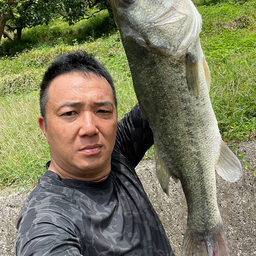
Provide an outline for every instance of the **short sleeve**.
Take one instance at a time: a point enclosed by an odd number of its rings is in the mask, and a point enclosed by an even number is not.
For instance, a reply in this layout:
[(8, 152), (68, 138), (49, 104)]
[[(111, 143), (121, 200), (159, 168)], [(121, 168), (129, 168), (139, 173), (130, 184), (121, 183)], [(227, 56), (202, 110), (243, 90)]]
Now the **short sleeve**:
[[(16, 246), (16, 256), (48, 255), (50, 256), (57, 255), (66, 255), (81, 256), (81, 249), (80, 240), (75, 231), (74, 223), (70, 222), (70, 217), (63, 213), (63, 210), (57, 205), (55, 206), (42, 201), (42, 203), (34, 205), (36, 206), (25, 207), (25, 211), (19, 216), (17, 224), (18, 234)], [(65, 203), (62, 203), (65, 210)]]

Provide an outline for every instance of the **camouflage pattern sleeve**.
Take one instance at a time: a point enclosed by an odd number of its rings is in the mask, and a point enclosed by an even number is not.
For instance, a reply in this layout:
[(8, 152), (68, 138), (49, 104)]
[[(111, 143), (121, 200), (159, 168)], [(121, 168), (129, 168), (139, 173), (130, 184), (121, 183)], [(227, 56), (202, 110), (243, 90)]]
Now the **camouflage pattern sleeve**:
[(23, 213), (19, 216), (17, 224), (18, 230), (18, 236), (16, 246), (16, 256), (41, 255), (71, 255), (76, 256), (81, 255), (80, 240), (77, 235), (75, 224), (70, 221), (69, 211), (70, 205), (62, 197), (60, 201), (57, 197), (47, 197), (47, 193), (42, 193), (38, 198), (38, 194), (32, 193), (23, 210)]
[(126, 114), (124, 118), (118, 122), (117, 136), (115, 148), (121, 152), (131, 163), (135, 167), (140, 161), (143, 157), (145, 153), (153, 144), (153, 134), (146, 117), (140, 108), (139, 104), (136, 104), (130, 112)]

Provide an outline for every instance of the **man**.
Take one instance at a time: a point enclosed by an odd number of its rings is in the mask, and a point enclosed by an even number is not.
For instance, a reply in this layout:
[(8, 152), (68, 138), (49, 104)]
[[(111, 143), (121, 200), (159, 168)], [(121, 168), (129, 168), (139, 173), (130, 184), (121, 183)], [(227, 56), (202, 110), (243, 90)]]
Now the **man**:
[(84, 52), (75, 52), (61, 57), (51, 64), (45, 74), (41, 84), (40, 97), (40, 110), (39, 125), (45, 136), (50, 148), (51, 161), (46, 164), (46, 172), (40, 179), (38, 185), (29, 196), (17, 221), (18, 237), (16, 247), (17, 255), (109, 255), (174, 255), (160, 221), (151, 204), (134, 169), (153, 142), (152, 132), (145, 117), (137, 104), (120, 122), (117, 122), (117, 105), (115, 89), (111, 77), (101, 64)]

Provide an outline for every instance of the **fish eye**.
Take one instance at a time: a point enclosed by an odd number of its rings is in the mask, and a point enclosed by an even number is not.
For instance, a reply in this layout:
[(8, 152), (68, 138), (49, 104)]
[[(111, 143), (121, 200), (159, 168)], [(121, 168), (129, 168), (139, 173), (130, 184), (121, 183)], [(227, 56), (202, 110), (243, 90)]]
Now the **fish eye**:
[(122, 0), (123, 3), (128, 5), (132, 4), (137, 0)]

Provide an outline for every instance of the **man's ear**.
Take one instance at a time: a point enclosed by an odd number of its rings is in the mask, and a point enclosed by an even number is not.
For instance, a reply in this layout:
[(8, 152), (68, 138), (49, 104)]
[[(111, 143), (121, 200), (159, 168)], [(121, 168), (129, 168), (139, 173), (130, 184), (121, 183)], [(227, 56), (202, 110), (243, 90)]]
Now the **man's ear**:
[(47, 135), (46, 122), (45, 120), (41, 115), (38, 119), (39, 126), (43, 133), (46, 138), (46, 139), (48, 143), (48, 136)]

